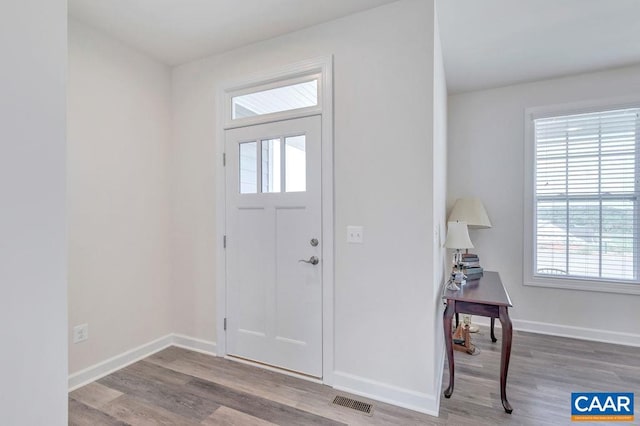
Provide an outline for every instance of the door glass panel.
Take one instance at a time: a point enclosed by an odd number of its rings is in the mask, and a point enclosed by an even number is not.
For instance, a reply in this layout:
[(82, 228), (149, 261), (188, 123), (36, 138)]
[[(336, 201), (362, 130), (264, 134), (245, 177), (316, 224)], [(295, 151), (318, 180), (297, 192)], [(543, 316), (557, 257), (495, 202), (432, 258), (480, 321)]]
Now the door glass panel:
[(306, 191), (306, 142), (305, 135), (290, 137), (285, 138), (285, 184), (286, 192), (297, 192)]
[(239, 157), (240, 165), (239, 169), (240, 173), (240, 193), (243, 194), (257, 193), (257, 142), (248, 142), (239, 144), (239, 149), (240, 153)]
[(262, 193), (281, 192), (281, 143), (280, 139), (271, 139), (267, 140), (262, 140)]
[(250, 93), (232, 98), (232, 119), (238, 119), (304, 108), (318, 105), (318, 86), (317, 78), (313, 80), (301, 83), (279, 87), (272, 89)]

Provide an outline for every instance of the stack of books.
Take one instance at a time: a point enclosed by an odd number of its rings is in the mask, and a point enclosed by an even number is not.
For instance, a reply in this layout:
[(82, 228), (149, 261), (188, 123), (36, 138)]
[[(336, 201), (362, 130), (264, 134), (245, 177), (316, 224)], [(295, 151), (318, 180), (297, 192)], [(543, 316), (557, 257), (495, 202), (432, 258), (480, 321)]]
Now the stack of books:
[(479, 257), (475, 254), (467, 253), (462, 255), (462, 260), (461, 264), (463, 267), (463, 271), (467, 278), (472, 280), (480, 277), (483, 273), (483, 269), (480, 265), (479, 261)]

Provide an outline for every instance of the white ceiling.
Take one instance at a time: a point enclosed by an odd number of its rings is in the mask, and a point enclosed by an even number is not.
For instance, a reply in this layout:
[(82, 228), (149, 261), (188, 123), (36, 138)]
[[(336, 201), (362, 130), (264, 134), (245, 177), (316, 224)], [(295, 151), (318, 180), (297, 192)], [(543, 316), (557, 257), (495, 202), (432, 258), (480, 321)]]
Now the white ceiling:
[[(640, 62), (640, 0), (437, 0), (437, 5), (448, 87), (451, 93), (494, 87), (626, 65)], [(202, 57), (219, 53), (381, 5), (396, 0), (69, 0), (69, 11), (72, 16), (109, 34), (170, 65), (179, 64)]]
[(438, 14), (448, 88), (451, 93), (505, 85), (597, 70), (640, 62), (640, 0), (438, 0)]
[(176, 65), (206, 56), (215, 54), (253, 43), (385, 4), (397, 0), (68, 0), (69, 15), (79, 20), (97, 28), (169, 65)]

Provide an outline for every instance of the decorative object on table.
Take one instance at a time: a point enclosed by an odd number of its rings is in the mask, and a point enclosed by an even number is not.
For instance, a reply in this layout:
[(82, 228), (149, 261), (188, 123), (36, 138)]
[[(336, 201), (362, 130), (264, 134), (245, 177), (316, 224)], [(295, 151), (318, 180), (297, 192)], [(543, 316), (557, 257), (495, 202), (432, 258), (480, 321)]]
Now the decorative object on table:
[(470, 355), (477, 355), (480, 353), (480, 349), (476, 346), (471, 343), (471, 339), (469, 329), (469, 322), (464, 322), (459, 324), (455, 331), (454, 331), (452, 339), (453, 343), (453, 348), (458, 351), (464, 352)]
[(453, 290), (459, 290), (458, 284), (464, 285), (465, 281), (465, 277), (462, 264), (462, 249), (474, 248), (469, 237), (467, 225), (466, 223), (457, 221), (459, 222), (449, 222), (447, 236), (445, 246), (447, 248), (455, 249), (453, 260), (452, 279), (451, 279), (447, 288)]
[[(447, 221), (458, 221), (467, 223), (468, 229), (481, 229), (492, 228), (492, 225), (485, 208), (480, 199), (476, 198), (461, 198), (457, 199)], [(463, 272), (467, 277), (468, 280), (480, 279), (484, 271), (480, 264), (478, 255), (467, 251), (462, 256), (461, 264), (463, 268)], [(473, 333), (480, 331), (478, 327), (470, 324), (469, 331)]]
[(470, 253), (462, 253), (462, 260), (461, 264), (463, 268), (464, 272), (468, 277), (469, 280), (479, 279), (483, 273), (483, 269), (480, 265), (478, 255)]

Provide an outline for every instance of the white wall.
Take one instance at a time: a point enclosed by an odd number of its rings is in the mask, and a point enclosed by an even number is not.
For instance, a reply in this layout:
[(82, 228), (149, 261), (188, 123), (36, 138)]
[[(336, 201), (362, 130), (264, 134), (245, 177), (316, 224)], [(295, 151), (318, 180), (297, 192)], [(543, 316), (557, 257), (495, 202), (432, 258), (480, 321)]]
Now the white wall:
[(72, 20), (69, 27), (68, 148), (69, 286), (69, 333), (75, 325), (89, 323), (89, 340), (78, 344), (69, 341), (69, 368), (72, 373), (156, 339), (173, 331), (170, 322), (170, 285), (168, 176), (167, 157), (170, 134), (170, 73), (168, 68), (91, 28)]
[(640, 95), (640, 65), (607, 71), (475, 92), (454, 95), (449, 98), (449, 204), (452, 205), (456, 198), (464, 196), (479, 196), (485, 205), (493, 225), (491, 229), (471, 231), (471, 236), (484, 268), (499, 271), (513, 301), (512, 317), (516, 328), (571, 335), (577, 337), (603, 339), (640, 345), (640, 335), (637, 326), (640, 321), (640, 296), (531, 287), (523, 286), (523, 238), (524, 108), (624, 96), (634, 93)]
[(3, 4), (0, 20), (0, 50), (3, 56), (0, 74), (0, 339), (0, 423), (7, 425), (67, 425), (67, 355), (66, 344), (67, 334), (65, 202), (65, 129), (66, 39), (66, 2), (62, 0), (26, 0)]
[[(441, 379), (444, 359), (444, 337), (442, 319), (444, 305), (441, 297), (446, 273), (445, 263), (446, 251), (444, 244), (446, 237), (447, 158), (447, 86), (439, 30), (437, 15), (434, 21), (435, 28), (434, 49), (434, 106), (433, 131), (434, 135), (433, 146), (433, 216), (434, 220), (433, 249), (433, 289), (434, 313), (435, 359), (434, 367), (437, 380)], [(434, 393), (440, 395), (440, 381), (435, 381), (434, 386)]]
[[(437, 410), (434, 338), (434, 272), (433, 218), (438, 212), (434, 209), (433, 130), (434, 18), (433, 1), (405, 0), (213, 57), (177, 67), (173, 73), (174, 136), (171, 157), (173, 223), (174, 295), (177, 332), (210, 341), (215, 340), (215, 302), (216, 243), (214, 231), (216, 212), (215, 171), (219, 164), (215, 156), (215, 89), (221, 82), (318, 56), (334, 54), (335, 158), (335, 384), (421, 410)], [(348, 246), (345, 239), (348, 223), (365, 226), (365, 244)], [(438, 190), (443, 192), (443, 182), (437, 183)]]

